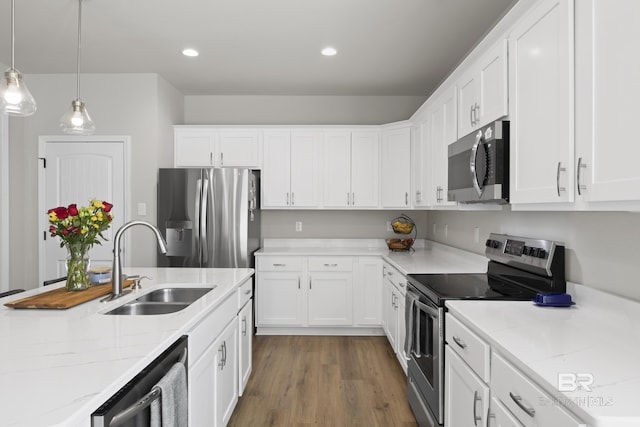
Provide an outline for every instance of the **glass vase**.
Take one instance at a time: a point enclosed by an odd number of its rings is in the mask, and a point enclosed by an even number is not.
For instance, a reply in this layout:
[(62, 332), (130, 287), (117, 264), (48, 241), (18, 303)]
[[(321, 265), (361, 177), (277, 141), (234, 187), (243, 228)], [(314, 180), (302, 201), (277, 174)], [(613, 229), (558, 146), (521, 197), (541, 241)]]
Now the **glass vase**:
[(88, 248), (75, 248), (67, 246), (68, 254), (66, 262), (67, 272), (66, 291), (79, 291), (88, 289), (90, 286), (90, 279), (88, 274), (90, 262), (88, 255)]

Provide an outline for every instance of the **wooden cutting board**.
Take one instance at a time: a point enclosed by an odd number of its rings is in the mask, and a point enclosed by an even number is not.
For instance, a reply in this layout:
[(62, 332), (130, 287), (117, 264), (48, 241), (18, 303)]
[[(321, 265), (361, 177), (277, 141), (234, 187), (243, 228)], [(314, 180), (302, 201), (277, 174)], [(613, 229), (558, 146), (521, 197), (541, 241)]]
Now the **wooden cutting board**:
[[(110, 293), (112, 289), (111, 283), (92, 285), (88, 290), (70, 292), (63, 287), (3, 304), (8, 307), (20, 309), (67, 309), (81, 304), (99, 297), (104, 296)], [(134, 281), (128, 280), (123, 283), (123, 288), (130, 286)]]

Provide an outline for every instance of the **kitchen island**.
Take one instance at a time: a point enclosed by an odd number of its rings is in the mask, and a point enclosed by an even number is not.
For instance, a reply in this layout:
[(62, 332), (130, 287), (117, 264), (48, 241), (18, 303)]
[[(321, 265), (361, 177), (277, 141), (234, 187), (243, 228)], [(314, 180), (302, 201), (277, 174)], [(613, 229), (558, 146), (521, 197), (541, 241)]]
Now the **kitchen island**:
[[(151, 276), (152, 280), (142, 282), (144, 288), (109, 303), (102, 303), (97, 299), (66, 310), (30, 309), (13, 309), (5, 307), (5, 303), (49, 290), (40, 288), (0, 299), (0, 339), (2, 346), (0, 353), (0, 423), (3, 427), (74, 426), (90, 426), (90, 414), (181, 336), (185, 334), (254, 275), (251, 269), (143, 268), (127, 268), (125, 274)], [(210, 287), (214, 285), (214, 289), (183, 310), (170, 314), (146, 316), (116, 315), (102, 314), (151, 290), (166, 287)]]

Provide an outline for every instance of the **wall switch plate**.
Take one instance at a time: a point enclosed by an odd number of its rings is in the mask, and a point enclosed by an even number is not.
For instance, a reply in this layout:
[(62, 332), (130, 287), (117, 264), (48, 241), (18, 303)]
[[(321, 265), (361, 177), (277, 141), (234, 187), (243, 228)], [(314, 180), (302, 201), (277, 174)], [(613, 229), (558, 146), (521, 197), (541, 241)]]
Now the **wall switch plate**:
[(474, 227), (474, 241), (475, 243), (479, 243), (480, 239), (480, 231), (479, 227)]
[(301, 232), (302, 230), (302, 222), (300, 221), (296, 221), (295, 226), (296, 233), (297, 232)]
[(146, 216), (147, 214), (147, 208), (146, 203), (138, 203), (137, 206), (137, 212), (138, 216)]
[(444, 237), (447, 237), (448, 235), (448, 226), (446, 223), (444, 226)]
[(433, 235), (436, 235), (437, 231), (437, 225), (435, 222), (433, 225)]
[(386, 221), (386, 230), (389, 231), (393, 231), (392, 224), (391, 226), (391, 221)]

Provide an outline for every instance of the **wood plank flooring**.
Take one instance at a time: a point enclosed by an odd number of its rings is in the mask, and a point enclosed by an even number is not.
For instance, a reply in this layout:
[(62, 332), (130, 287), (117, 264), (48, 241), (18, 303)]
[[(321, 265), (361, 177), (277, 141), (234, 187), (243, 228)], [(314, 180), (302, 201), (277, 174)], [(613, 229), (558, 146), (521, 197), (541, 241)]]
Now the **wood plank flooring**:
[(254, 426), (381, 426), (388, 427), (417, 425), (406, 399), (406, 378), (388, 342), (386, 337), (267, 336), (255, 336), (253, 344), (253, 371), (247, 386), (229, 422), (229, 426), (239, 427)]

